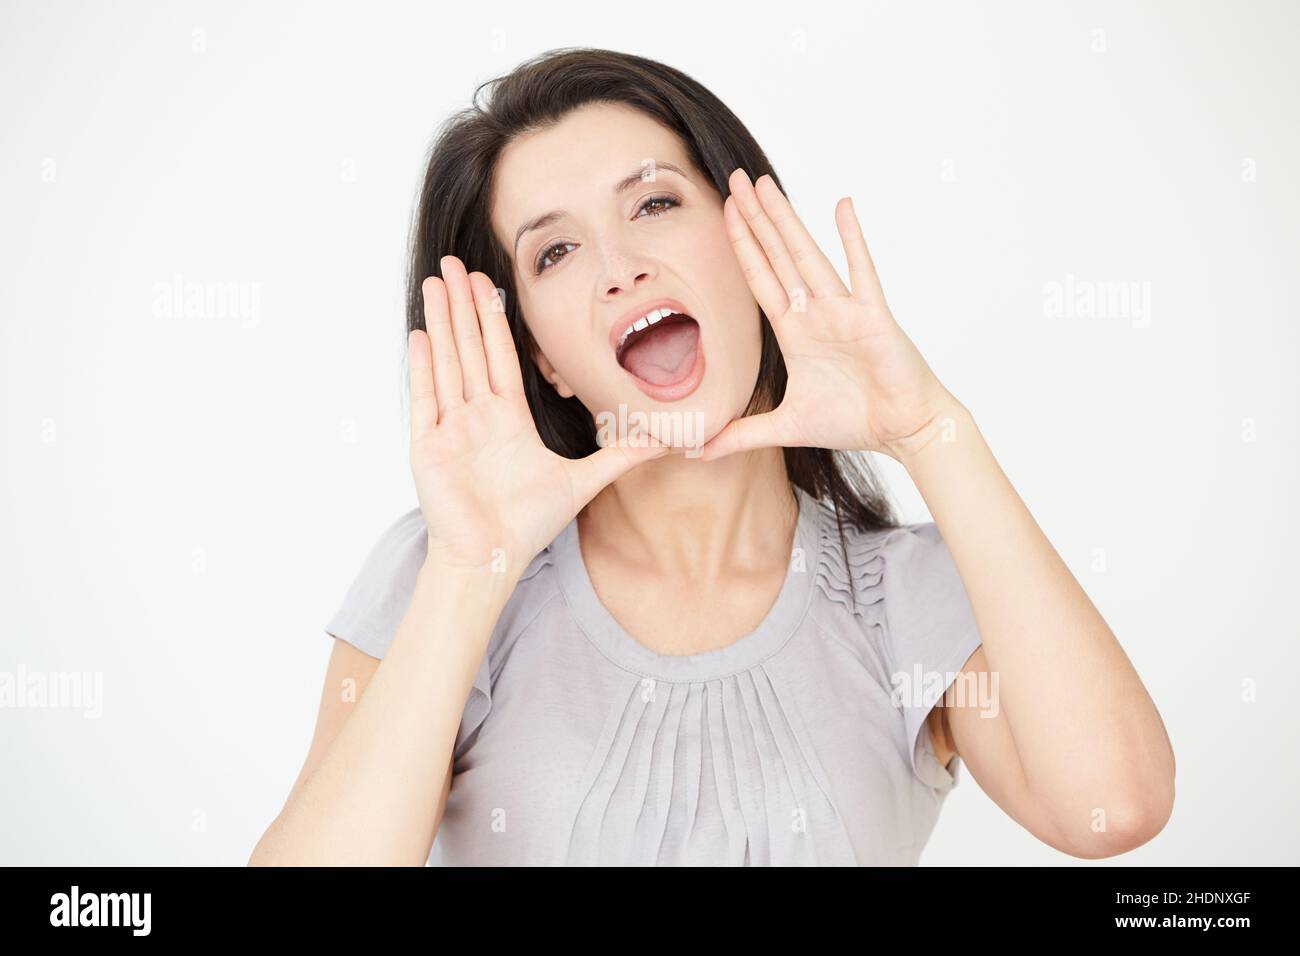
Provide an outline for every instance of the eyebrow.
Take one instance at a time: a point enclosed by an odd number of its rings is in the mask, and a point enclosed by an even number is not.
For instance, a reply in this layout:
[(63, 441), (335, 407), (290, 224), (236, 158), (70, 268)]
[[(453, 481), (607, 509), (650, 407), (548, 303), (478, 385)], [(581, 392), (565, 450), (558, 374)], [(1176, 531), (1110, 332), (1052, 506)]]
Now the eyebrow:
[[(567, 214), (562, 210), (553, 210), (528, 221), (521, 225), (516, 232), (512, 257), (517, 256), (518, 243), (526, 233), (549, 226), (563, 218)], [(645, 177), (645, 167), (640, 166), (613, 185), (612, 194), (619, 195), (633, 187)], [(652, 160), (654, 170), (663, 169), (676, 173), (684, 178), (690, 179), (685, 171), (672, 163), (658, 160)]]

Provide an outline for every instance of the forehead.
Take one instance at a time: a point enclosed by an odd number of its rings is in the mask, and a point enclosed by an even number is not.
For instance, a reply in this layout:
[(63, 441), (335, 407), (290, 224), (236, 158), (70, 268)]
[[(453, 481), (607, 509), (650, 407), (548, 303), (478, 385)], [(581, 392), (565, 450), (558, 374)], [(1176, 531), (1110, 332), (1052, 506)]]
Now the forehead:
[(501, 153), (494, 172), (491, 217), (494, 231), (508, 252), (512, 247), (515, 230), (528, 219), (556, 208), (577, 212), (579, 205), (611, 200), (614, 183), (647, 160), (667, 160), (689, 171), (692, 167), (682, 143), (673, 132), (643, 112), (620, 104), (590, 104), (571, 112), (553, 126), (517, 137)]

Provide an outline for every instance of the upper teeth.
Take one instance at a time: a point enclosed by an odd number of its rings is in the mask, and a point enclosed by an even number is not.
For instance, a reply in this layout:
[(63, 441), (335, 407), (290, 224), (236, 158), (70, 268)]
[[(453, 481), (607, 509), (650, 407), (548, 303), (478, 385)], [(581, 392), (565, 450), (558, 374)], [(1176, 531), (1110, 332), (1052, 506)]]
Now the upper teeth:
[(629, 325), (622, 333), (617, 345), (621, 347), (632, 332), (642, 330), (670, 315), (675, 314), (675, 310), (668, 308), (660, 308), (649, 312)]

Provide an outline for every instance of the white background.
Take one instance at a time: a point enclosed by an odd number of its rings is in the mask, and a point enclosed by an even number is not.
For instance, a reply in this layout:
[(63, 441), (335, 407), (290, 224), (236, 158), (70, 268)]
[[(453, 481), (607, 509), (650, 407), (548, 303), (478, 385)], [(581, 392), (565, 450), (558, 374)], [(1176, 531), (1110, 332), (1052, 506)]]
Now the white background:
[[(999, 811), (964, 770), (921, 862), (1067, 865), (1297, 863), (1297, 170), (1300, 170), (1295, 43), (1300, 17), (1291, 3), (801, 3), (799, 5), (4, 3), (0, 6), (0, 670), (103, 674), (102, 717), (67, 708), (0, 709), (0, 863), (241, 865), (280, 808), (308, 747), (331, 639), (322, 631), (377, 534), (416, 501), (406, 464), (402, 312), (404, 246), (426, 147), (435, 128), (476, 86), (537, 52), (571, 44), (641, 53), (684, 70), (714, 90), (752, 129), (823, 248), (842, 265), (831, 212), (839, 196), (853, 195), (895, 314), (946, 384), (973, 412), (1010, 480), (1115, 631), (1164, 715), (1177, 757), (1177, 806), (1165, 832), (1130, 855), (1089, 864), (1055, 852)], [(1145, 316), (1051, 315), (1049, 284), (1135, 282), (1151, 299)], [(241, 283), (259, 295), (256, 315), (168, 311), (159, 285)], [(916, 488), (892, 461), (877, 459), (907, 520), (929, 520)]]

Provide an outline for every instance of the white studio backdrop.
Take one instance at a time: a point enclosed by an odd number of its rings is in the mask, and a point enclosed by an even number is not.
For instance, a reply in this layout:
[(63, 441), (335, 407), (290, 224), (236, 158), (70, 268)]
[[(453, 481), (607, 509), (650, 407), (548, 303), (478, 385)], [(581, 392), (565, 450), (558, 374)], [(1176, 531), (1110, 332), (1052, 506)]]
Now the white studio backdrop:
[[(1085, 864), (1039, 843), (984, 796), (967, 772), (949, 800), (922, 862), (1072, 865), (1300, 863), (1295, 695), (1300, 662), (1296, 591), (1298, 183), (1296, 6), (1284, 2), (659, 4), (648, 6), (394, 3), (64, 3), (0, 2), (0, 222), (3, 493), (0, 497), (0, 674), (88, 674), (82, 708), (14, 701), (0, 711), (0, 864), (242, 864), (287, 795), (308, 746), (331, 642), (322, 630), (381, 529), (416, 502), (407, 464), (402, 307), (406, 234), (425, 152), (435, 127), (485, 80), (546, 49), (584, 44), (637, 53), (677, 66), (712, 88), (757, 135), (818, 242), (843, 267), (831, 212), (839, 196), (853, 195), (894, 313), (946, 384), (972, 411), (1012, 483), (1125, 646), (1163, 714), (1178, 759), (1177, 808), (1163, 834), (1130, 855)], [(908, 521), (930, 518), (906, 472), (874, 455)]]

